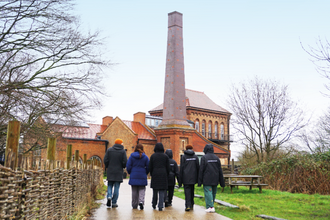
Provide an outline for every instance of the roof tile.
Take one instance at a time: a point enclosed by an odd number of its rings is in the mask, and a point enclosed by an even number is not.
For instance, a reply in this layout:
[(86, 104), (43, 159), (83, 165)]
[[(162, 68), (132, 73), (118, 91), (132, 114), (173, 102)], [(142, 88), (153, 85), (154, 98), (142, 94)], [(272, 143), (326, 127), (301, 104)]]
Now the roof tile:
[(132, 121), (123, 120), (124, 123), (132, 130), (137, 134), (138, 134), (138, 138), (141, 139), (151, 140), (155, 140), (156, 138), (148, 129), (144, 127), (141, 123)]
[[(215, 103), (203, 92), (196, 91), (194, 90), (186, 89), (186, 106), (189, 107), (195, 107), (205, 109), (213, 110), (223, 112), (230, 113), (229, 111), (223, 108)], [(150, 111), (163, 110), (163, 104), (161, 104)]]

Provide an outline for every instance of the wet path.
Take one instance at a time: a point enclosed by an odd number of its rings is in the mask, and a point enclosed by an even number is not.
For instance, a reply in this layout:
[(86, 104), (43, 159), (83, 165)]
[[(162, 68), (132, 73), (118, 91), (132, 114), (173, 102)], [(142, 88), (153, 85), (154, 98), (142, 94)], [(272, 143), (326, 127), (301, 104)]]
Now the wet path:
[(203, 219), (208, 220), (229, 220), (231, 219), (216, 213), (206, 213), (205, 208), (197, 205), (194, 206), (194, 210), (187, 212), (185, 210), (185, 201), (177, 197), (173, 197), (172, 207), (167, 207), (163, 209), (163, 211), (154, 210), (151, 205), (152, 193), (152, 189), (150, 188), (150, 184), (146, 187), (145, 204), (144, 210), (132, 209), (131, 202), (131, 187), (128, 183), (128, 179), (125, 179), (123, 183), (120, 186), (118, 203), (118, 208), (107, 208), (105, 204), (106, 204), (106, 198), (99, 201), (101, 204), (100, 208), (96, 209), (93, 213), (92, 217), (88, 218), (90, 220), (113, 219), (119, 219), (123, 220), (130, 219), (182, 219), (199, 220)]

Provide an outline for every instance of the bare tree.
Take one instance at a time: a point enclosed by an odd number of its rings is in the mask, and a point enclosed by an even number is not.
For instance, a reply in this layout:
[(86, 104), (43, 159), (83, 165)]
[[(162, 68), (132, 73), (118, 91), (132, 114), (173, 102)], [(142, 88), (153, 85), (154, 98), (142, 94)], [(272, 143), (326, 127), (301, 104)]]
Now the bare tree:
[[(316, 46), (308, 46), (308, 48), (305, 48), (301, 42), (302, 47), (305, 52), (310, 55), (311, 61), (314, 63), (319, 74), (324, 77), (328, 80), (324, 85), (329, 92), (330, 90), (330, 43), (327, 39), (323, 40), (319, 37), (317, 41), (316, 42)], [(328, 94), (323, 94), (325, 95), (330, 97), (330, 95)]]
[(233, 85), (228, 100), (228, 104), (233, 114), (232, 122), (234, 128), (238, 134), (244, 146), (256, 156), (258, 164), (259, 162), (271, 160), (278, 150), (281, 148), (294, 137), (297, 132), (305, 126), (303, 115), (303, 111), (298, 108), (296, 103), (291, 100), (288, 93), (288, 87), (275, 81), (267, 80), (262, 80), (256, 77), (252, 80), (241, 83), (237, 86)]
[[(308, 130), (310, 131), (305, 131), (301, 133), (301, 139), (308, 148), (312, 153), (317, 153), (324, 152), (330, 149), (330, 107), (328, 107), (327, 111), (319, 118), (315, 126)], [(325, 88), (330, 92), (330, 42), (326, 39), (322, 40), (320, 36), (316, 42), (316, 46), (309, 46), (306, 49), (301, 42), (302, 49), (310, 56), (311, 60), (315, 65), (318, 73), (327, 80), (324, 84)], [(324, 95), (330, 98), (330, 93), (324, 93)]]
[(300, 135), (300, 139), (302, 142), (302, 144), (306, 146), (311, 153), (323, 153), (330, 150), (330, 123), (329, 125), (330, 117), (330, 106), (325, 113), (319, 118), (315, 125), (311, 126), (306, 130), (302, 131)]
[(83, 34), (80, 30), (79, 20), (73, 15), (73, 5), (71, 0), (9, 0), (0, 2), (0, 108), (0, 141), (3, 141), (8, 120), (18, 120), (22, 122), (22, 133), (33, 132), (33, 124), (40, 117), (56, 120), (55, 119), (70, 121), (83, 118), (90, 109), (100, 106), (100, 95), (104, 95), (101, 84), (102, 78), (102, 68), (109, 65), (109, 61), (102, 58), (101, 49), (103, 45), (98, 32)]

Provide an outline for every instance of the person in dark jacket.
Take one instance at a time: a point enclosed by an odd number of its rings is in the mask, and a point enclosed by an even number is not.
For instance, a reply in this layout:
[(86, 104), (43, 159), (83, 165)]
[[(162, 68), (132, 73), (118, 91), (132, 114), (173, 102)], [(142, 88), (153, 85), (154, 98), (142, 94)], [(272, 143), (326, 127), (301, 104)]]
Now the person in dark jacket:
[(193, 150), (193, 146), (191, 145), (187, 145), (183, 155), (182, 156), (180, 162), (180, 171), (179, 186), (180, 188), (184, 184), (185, 202), (185, 211), (189, 211), (193, 209), (194, 203), (194, 189), (195, 185), (198, 181), (199, 164), (199, 160), (197, 156)]
[(171, 149), (167, 149), (165, 152), (165, 153), (169, 158), (170, 170), (168, 180), (168, 187), (166, 195), (165, 203), (165, 207), (172, 206), (172, 202), (174, 190), (175, 182), (176, 184), (175, 177), (179, 183), (179, 171), (177, 163), (173, 158), (173, 154)]
[(117, 202), (119, 195), (119, 191), (120, 183), (123, 182), (123, 169), (126, 167), (127, 159), (126, 153), (123, 146), (123, 140), (121, 139), (116, 139), (114, 144), (111, 148), (107, 149), (106, 153), (104, 157), (104, 161), (105, 167), (107, 170), (108, 191), (107, 196), (107, 207), (110, 208), (112, 201), (112, 208), (114, 208), (118, 207)]
[[(149, 169), (151, 177), (151, 187), (153, 190), (152, 205), (153, 209), (155, 209), (158, 201), (158, 204), (159, 211), (162, 211), (164, 205), (164, 201), (166, 192), (166, 190), (168, 187), (168, 177), (170, 168), (169, 164), (169, 160), (168, 156), (164, 154), (164, 148), (162, 143), (157, 143), (155, 146), (154, 151), (155, 153), (151, 155), (149, 165)], [(157, 199), (159, 195), (159, 200)]]
[(142, 211), (144, 208), (145, 194), (145, 190), (147, 183), (147, 175), (149, 172), (149, 167), (148, 169), (149, 162), (149, 158), (145, 155), (142, 144), (137, 144), (134, 151), (130, 156), (128, 160), (126, 168), (128, 173), (130, 174), (129, 184), (131, 185), (132, 193), (132, 205), (133, 209), (137, 209), (138, 204), (140, 208)]
[(204, 148), (203, 152), (206, 154), (201, 158), (201, 161), (199, 173), (198, 186), (200, 186), (203, 184), (204, 193), (205, 197), (206, 208), (205, 212), (215, 212), (214, 205), (214, 201), (216, 196), (217, 190), (217, 186), (220, 182), (221, 187), (225, 187), (225, 183), (221, 166), (221, 164), (220, 160), (214, 153), (213, 145), (211, 144), (207, 144)]

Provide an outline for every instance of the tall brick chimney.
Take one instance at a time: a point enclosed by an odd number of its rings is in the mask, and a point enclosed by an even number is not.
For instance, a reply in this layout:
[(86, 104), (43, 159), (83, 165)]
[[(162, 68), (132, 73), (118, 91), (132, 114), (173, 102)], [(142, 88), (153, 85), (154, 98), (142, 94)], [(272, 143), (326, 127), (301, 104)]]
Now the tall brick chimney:
[(185, 77), (184, 70), (183, 42), (182, 31), (182, 14), (176, 11), (168, 14), (168, 30), (167, 51), (166, 60), (165, 83), (163, 109), (163, 119), (159, 126), (154, 129), (157, 138), (157, 142), (163, 143), (165, 149), (172, 149), (173, 154), (173, 158), (178, 164), (180, 160), (181, 148), (184, 148), (188, 144), (193, 144), (193, 140), (192, 138), (195, 131), (187, 122), (186, 113)]
[(167, 49), (166, 64), (165, 81), (165, 85), (163, 111), (163, 119), (162, 123), (157, 128), (167, 127), (175, 125), (181, 127), (190, 127), (186, 119), (186, 104), (185, 85), (184, 64), (183, 47), (182, 24), (182, 14), (175, 11), (168, 14), (168, 32)]
[(113, 122), (113, 117), (109, 116), (106, 116), (102, 118), (102, 125), (104, 125), (109, 126), (107, 125), (111, 124), (112, 120)]
[(133, 121), (135, 122), (139, 122), (143, 124), (144, 126), (145, 122), (145, 116), (146, 114), (142, 112), (138, 112), (134, 114), (134, 118)]

